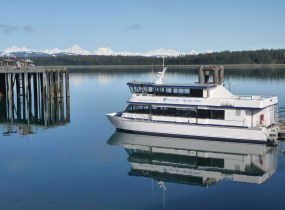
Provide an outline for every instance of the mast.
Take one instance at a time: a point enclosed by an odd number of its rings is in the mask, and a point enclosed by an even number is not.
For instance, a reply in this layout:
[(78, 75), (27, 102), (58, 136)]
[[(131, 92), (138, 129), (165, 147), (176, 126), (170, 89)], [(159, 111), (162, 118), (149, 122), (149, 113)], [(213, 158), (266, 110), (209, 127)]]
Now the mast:
[(155, 84), (164, 84), (164, 74), (167, 69), (167, 67), (164, 67), (164, 55), (163, 57), (163, 68), (162, 72), (158, 72), (157, 76), (160, 77), (156, 80)]

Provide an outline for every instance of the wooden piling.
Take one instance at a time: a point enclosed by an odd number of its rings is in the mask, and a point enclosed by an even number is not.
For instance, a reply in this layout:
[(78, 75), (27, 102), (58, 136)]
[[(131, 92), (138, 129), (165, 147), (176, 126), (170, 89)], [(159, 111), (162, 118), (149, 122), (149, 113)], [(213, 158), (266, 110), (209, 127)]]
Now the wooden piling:
[(2, 71), (0, 68), (0, 91), (3, 95), (0, 101), (1, 112), (0, 117), (0, 124), (5, 121), (6, 122), (13, 123), (9, 125), (9, 131), (15, 130), (13, 126), (22, 124), (21, 128), (15, 129), (24, 133), (25, 134), (33, 133), (32, 129), (34, 125), (47, 127), (61, 125), (70, 122), (69, 78), (66, 69), (60, 68), (47, 68), (45, 69), (21, 70), (9, 70)]

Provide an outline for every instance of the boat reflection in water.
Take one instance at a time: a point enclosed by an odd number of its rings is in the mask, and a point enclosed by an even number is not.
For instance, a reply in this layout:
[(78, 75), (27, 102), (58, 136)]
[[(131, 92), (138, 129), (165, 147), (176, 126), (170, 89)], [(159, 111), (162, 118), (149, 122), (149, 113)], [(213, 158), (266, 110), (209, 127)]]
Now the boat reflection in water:
[(239, 182), (260, 184), (266, 181), (269, 177), (273, 175), (276, 170), (277, 164), (277, 147), (269, 147), (265, 145), (257, 144), (252, 144), (197, 140), (142, 135), (120, 132), (116, 131), (108, 140), (108, 144), (124, 147), (129, 155), (128, 160), (132, 167), (129, 173), (130, 176), (136, 176), (149, 177), (157, 180), (159, 185), (164, 182), (169, 182), (205, 186), (209, 186), (217, 183), (223, 180), (229, 180)]
[(28, 71), (14, 71), (0, 72), (0, 129), (3, 136), (9, 136), (14, 133), (17, 133), (23, 135), (30, 135), (35, 133), (39, 129), (45, 129), (53, 127), (65, 125), (70, 123), (70, 105), (69, 82), (69, 76), (66, 69), (57, 68), (43, 71), (39, 70)]

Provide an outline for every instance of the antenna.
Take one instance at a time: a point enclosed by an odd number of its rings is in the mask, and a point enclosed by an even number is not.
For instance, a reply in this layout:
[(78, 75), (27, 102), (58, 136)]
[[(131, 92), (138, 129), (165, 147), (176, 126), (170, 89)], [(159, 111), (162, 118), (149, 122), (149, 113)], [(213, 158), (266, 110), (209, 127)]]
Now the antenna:
[(164, 84), (164, 74), (167, 69), (167, 67), (165, 67), (162, 72), (158, 72), (157, 76), (158, 76), (160, 77), (156, 80), (155, 84)]
[(160, 77), (156, 80), (155, 84), (164, 84), (164, 74), (167, 69), (167, 67), (164, 67), (164, 55), (163, 57), (163, 71), (162, 72), (158, 72), (157, 76)]

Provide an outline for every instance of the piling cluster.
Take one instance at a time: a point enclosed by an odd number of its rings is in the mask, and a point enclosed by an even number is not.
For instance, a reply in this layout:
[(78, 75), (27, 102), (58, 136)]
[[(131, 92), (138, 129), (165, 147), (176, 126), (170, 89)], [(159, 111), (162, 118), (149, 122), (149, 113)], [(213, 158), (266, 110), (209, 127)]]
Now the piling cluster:
[(41, 68), (17, 69), (0, 69), (0, 124), (5, 127), (3, 135), (8, 135), (14, 132), (18, 132), (22, 134), (29, 134), (33, 133), (33, 127), (42, 127), (46, 128), (48, 127), (62, 125), (70, 122), (70, 104), (69, 81), (69, 76), (65, 67), (42, 67)]

